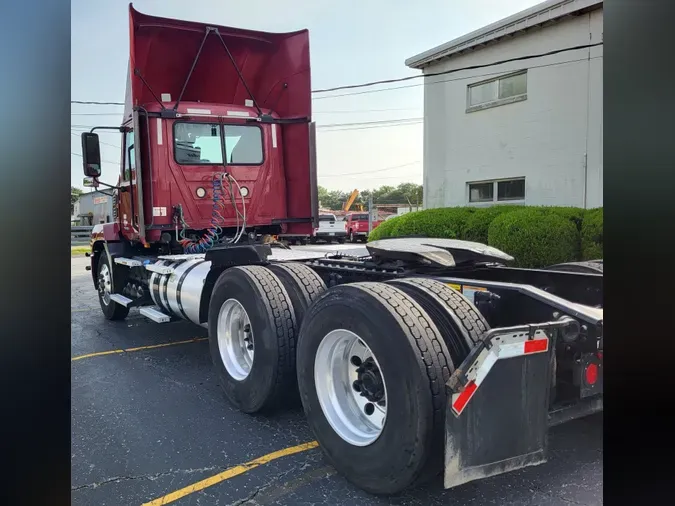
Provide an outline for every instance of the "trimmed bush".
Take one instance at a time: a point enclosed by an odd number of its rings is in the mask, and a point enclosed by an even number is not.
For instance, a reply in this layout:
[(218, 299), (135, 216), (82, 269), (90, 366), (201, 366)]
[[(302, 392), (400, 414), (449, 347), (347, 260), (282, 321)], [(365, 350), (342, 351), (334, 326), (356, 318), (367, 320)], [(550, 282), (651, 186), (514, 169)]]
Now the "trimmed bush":
[(475, 212), (475, 208), (457, 207), (452, 208), (438, 208), (408, 213), (391, 221), (394, 222), (393, 227), (391, 232), (391, 236), (395, 237), (415, 235), (423, 235), (428, 237), (461, 239), (463, 234), (468, 217)]
[(385, 221), (372, 230), (368, 237), (368, 241), (372, 241), (381, 239), (389, 237), (392, 237), (392, 232), (395, 226), (395, 222), (401, 219), (402, 216), (398, 216)]
[(584, 217), (585, 210), (581, 208), (571, 207), (545, 206), (539, 208), (541, 210), (554, 213), (574, 223), (580, 233), (582, 224)]
[(510, 205), (498, 205), (482, 208), (475, 208), (475, 212), (467, 218), (462, 239), (487, 244), (488, 242), (488, 230), (489, 226), (494, 219), (501, 214), (523, 208), (522, 206)]
[(530, 207), (520, 209), (499, 215), (491, 223), (488, 230), (488, 244), (509, 254), (515, 258), (515, 265), (528, 268), (540, 268), (559, 263), (578, 260), (580, 240), (579, 232), (572, 220), (550, 210)]
[(603, 258), (603, 208), (595, 208), (585, 212), (584, 218), (581, 229), (581, 256), (582, 260), (591, 260)]

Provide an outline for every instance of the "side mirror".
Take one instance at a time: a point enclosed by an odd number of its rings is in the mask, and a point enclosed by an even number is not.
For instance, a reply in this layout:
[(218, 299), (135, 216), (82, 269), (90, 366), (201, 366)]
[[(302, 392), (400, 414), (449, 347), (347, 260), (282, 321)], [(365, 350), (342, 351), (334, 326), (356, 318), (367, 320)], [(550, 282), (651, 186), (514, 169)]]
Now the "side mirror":
[(101, 161), (99, 139), (97, 134), (88, 132), (84, 132), (82, 135), (82, 148), (84, 172), (84, 176), (96, 178), (101, 176)]
[(96, 182), (93, 177), (85, 177), (83, 180), (83, 186), (86, 187), (95, 187), (97, 186)]

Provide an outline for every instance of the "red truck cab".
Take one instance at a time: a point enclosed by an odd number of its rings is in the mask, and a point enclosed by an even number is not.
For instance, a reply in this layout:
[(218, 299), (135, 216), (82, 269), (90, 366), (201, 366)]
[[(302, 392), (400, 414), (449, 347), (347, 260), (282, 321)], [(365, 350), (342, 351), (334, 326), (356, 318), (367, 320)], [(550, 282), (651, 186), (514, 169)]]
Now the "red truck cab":
[[(150, 16), (129, 7), (130, 51), (124, 118), (120, 127), (122, 154), (119, 182), (114, 188), (114, 222), (95, 229), (92, 239), (94, 244), (117, 243), (126, 256), (132, 253), (162, 253), (199, 252), (222, 239), (235, 242), (244, 235), (311, 234), (319, 219), (314, 151), (314, 126), (311, 119), (309, 36), (307, 30), (285, 33), (270, 33)], [(99, 184), (100, 162), (98, 139), (93, 130), (113, 127), (97, 127), (83, 136), (85, 175)]]
[[(369, 233), (369, 221), (368, 212), (356, 212), (352, 213), (349, 213), (345, 218), (346, 225), (345, 226), (349, 240), (352, 243), (359, 241), (366, 241)], [(375, 229), (383, 220), (373, 220), (372, 225), (372, 229)]]

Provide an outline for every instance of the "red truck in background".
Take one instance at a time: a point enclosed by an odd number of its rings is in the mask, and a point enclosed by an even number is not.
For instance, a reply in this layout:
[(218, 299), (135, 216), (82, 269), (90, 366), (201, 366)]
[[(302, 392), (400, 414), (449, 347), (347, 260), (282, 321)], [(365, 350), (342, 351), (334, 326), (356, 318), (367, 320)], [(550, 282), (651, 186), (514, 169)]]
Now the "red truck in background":
[[(357, 212), (353, 213), (349, 213), (345, 218), (345, 226), (347, 233), (350, 242), (354, 243), (360, 240), (366, 241), (369, 233), (369, 218), (367, 212)], [(375, 229), (378, 225), (382, 223), (382, 220), (373, 220), (372, 225), (372, 229)]]

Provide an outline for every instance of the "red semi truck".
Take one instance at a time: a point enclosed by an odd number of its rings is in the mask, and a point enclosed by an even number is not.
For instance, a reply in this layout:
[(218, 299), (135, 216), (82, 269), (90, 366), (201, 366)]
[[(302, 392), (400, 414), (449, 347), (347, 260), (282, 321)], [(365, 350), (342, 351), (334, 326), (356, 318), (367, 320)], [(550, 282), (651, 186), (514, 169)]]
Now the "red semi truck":
[[(446, 488), (545, 461), (548, 427), (602, 410), (603, 282), (601, 261), (561, 265), (539, 270), (509, 268), (510, 256), (486, 245), (462, 241), (418, 238), (377, 240), (358, 251), (333, 255), (272, 248), (255, 240), (263, 233), (311, 234), (319, 219), (312, 119), (308, 31), (276, 34), (143, 15), (130, 7), (130, 60), (126, 111), (120, 131), (124, 154), (118, 184), (111, 188), (115, 197), (115, 222), (93, 227), (90, 269), (104, 316), (111, 320), (124, 319), (132, 306), (157, 324), (183, 319), (208, 328), (211, 354), (218, 379), (229, 401), (245, 413), (284, 407), (299, 395), (310, 427), (327, 458), (347, 479), (371, 493), (395, 493), (443, 471)], [(96, 128), (82, 136), (85, 175), (100, 188), (100, 151)]]

